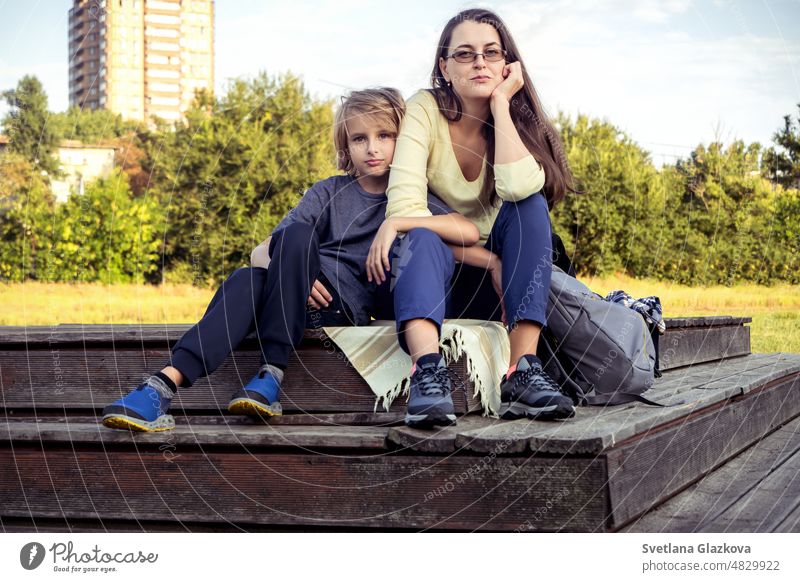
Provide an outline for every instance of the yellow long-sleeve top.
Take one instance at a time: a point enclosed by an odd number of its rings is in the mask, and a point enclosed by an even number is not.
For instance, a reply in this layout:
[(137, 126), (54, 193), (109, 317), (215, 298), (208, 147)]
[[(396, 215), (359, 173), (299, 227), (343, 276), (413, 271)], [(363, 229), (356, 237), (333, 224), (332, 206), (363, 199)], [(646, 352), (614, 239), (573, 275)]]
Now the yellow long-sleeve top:
[[(486, 170), (486, 160), (477, 179), (470, 182), (464, 177), (455, 155), (449, 132), (448, 121), (439, 111), (435, 98), (427, 91), (421, 90), (409, 99), (397, 141), (387, 191), (388, 200), (386, 216), (416, 217), (431, 216), (427, 203), (428, 188), (454, 210), (462, 214), (477, 226), (481, 235), (481, 243), (485, 243), (499, 211), (497, 206), (492, 207), (479, 197)], [(501, 200), (514, 202), (522, 200), (541, 190), (546, 182), (544, 170), (531, 154), (513, 163), (494, 165), (494, 178), (497, 195)]]

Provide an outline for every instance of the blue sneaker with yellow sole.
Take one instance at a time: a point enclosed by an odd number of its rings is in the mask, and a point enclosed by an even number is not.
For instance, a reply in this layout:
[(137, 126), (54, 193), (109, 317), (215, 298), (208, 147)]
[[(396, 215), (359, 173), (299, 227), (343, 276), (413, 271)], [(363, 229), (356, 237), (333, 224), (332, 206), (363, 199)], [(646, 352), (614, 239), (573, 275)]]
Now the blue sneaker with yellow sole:
[(107, 427), (115, 429), (125, 429), (140, 432), (154, 432), (170, 430), (176, 427), (173, 416), (167, 413), (171, 403), (171, 399), (165, 397), (157, 390), (146, 383), (144, 383), (125, 396), (105, 407), (102, 412), (102, 424)]
[(263, 369), (240, 390), (234, 394), (228, 406), (228, 410), (233, 413), (255, 416), (282, 416), (282, 408), (279, 401), (280, 395), (280, 383), (268, 370)]

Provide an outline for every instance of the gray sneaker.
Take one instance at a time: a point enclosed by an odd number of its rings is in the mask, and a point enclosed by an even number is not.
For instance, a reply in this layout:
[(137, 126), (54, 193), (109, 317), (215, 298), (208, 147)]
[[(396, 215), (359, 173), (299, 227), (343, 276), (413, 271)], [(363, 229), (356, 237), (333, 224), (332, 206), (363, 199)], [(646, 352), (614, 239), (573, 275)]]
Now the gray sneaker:
[(408, 427), (421, 428), (431, 428), (436, 425), (444, 426), (456, 424), (456, 419), (452, 397), (451, 372), (444, 363), (444, 358), (440, 356), (439, 361), (418, 365), (411, 378), (410, 393), (405, 423)]
[(572, 399), (563, 393), (560, 388), (546, 373), (539, 362), (534, 359), (523, 355), (518, 362), (516, 370), (507, 378), (503, 377), (501, 384), (501, 399), (500, 416), (504, 419), (516, 419), (526, 417), (531, 419), (552, 420), (571, 418), (575, 414), (575, 410)]

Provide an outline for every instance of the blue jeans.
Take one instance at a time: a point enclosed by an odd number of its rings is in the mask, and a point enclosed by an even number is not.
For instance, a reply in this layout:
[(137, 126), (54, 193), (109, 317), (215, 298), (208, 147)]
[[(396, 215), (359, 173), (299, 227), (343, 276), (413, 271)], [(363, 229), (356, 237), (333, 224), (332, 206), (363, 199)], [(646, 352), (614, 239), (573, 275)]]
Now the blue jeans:
[[(401, 239), (396, 240), (391, 252), (392, 268), (386, 282), (377, 289), (376, 317), (380, 319), (396, 319), (400, 347), (409, 352), (401, 330), (404, 322), (416, 319), (428, 319), (436, 324), (440, 333), (443, 318), (467, 318), (499, 321), (501, 317), (500, 299), (494, 290), (489, 272), (484, 269), (455, 263), (452, 251), (437, 235), (428, 229), (418, 228), (410, 231)], [(553, 263), (552, 236), (549, 213), (544, 195), (540, 192), (518, 202), (503, 202), (485, 247), (501, 258), (503, 298), (510, 330), (518, 321), (533, 321), (545, 327), (547, 302)]]

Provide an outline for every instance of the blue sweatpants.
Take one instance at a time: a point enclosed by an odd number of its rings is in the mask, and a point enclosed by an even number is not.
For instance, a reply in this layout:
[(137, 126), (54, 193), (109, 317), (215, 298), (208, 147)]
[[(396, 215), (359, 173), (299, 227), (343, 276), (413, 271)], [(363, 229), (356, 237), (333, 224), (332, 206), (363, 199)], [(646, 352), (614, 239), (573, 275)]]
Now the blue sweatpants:
[[(183, 386), (190, 386), (198, 379), (212, 373), (249, 334), (257, 332), (262, 354), (262, 361), (286, 369), (290, 353), (302, 338), (306, 327), (317, 327), (319, 323), (326, 325), (350, 325), (349, 316), (336, 315), (346, 309), (336, 289), (325, 279), (320, 270), (319, 241), (313, 227), (302, 223), (294, 223), (272, 236), (269, 251), (271, 260), (268, 268), (242, 268), (235, 271), (217, 290), (202, 319), (185, 333), (173, 348), (169, 364), (178, 369), (185, 378)], [(334, 298), (329, 309), (313, 310), (307, 308), (306, 302), (315, 279), (320, 279)], [(341, 307), (335, 314), (329, 312)]]
[[(395, 317), (400, 347), (409, 352), (401, 330), (405, 321), (424, 318), (434, 322), (440, 330), (444, 318), (467, 318), (499, 321), (501, 317), (500, 299), (494, 290), (489, 272), (484, 269), (455, 263), (453, 253), (440, 237), (428, 229), (418, 228), (410, 231), (396, 241), (392, 249), (392, 269), (387, 281), (379, 287), (376, 306), (378, 319)], [(526, 320), (546, 326), (546, 308), (552, 270), (553, 256), (550, 218), (544, 194), (540, 192), (518, 202), (503, 202), (485, 247), (501, 258), (503, 298), (509, 330), (519, 321)]]

